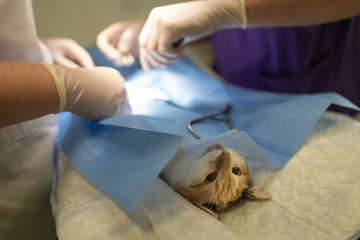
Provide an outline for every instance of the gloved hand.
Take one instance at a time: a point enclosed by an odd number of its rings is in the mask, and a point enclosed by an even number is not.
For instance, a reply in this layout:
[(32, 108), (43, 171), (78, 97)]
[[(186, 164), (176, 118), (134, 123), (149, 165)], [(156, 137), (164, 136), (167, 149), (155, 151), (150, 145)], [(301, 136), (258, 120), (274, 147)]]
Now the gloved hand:
[(133, 21), (128, 21), (118, 22), (111, 25), (98, 34), (97, 39), (97, 46), (102, 53), (107, 57), (107, 59), (117, 66), (127, 66), (131, 65), (135, 63), (135, 58), (139, 57), (139, 51), (138, 38), (141, 30), (146, 20), (135, 20)]
[(42, 38), (41, 41), (46, 45), (50, 52), (54, 60), (54, 63), (57, 64), (68, 67), (93, 67), (94, 63), (89, 53), (81, 46), (77, 42), (72, 39), (58, 38)]
[(244, 0), (200, 0), (174, 4), (166, 6), (157, 7), (152, 10), (139, 36), (140, 56), (141, 65), (144, 70), (149, 70), (153, 67), (161, 67), (166, 66), (172, 61), (179, 59), (182, 51), (187, 43), (207, 36), (218, 30), (228, 28), (246, 28), (247, 22)]
[(99, 120), (107, 117), (111, 117), (119, 114), (121, 109), (123, 112), (125, 107), (129, 110), (129, 106), (127, 102), (127, 98), (123, 78), (118, 71), (112, 68), (104, 67), (82, 68), (70, 68), (44, 63), (42, 64), (49, 70), (54, 80), (58, 92), (60, 103), (54, 113), (58, 113), (64, 111), (69, 111), (84, 118), (91, 120)]

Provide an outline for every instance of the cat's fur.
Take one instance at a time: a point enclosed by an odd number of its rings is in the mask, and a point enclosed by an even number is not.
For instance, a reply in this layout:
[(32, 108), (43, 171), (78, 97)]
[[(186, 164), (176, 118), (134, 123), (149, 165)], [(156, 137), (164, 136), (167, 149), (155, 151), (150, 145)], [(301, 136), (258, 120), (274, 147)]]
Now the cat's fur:
[(176, 191), (188, 200), (205, 211), (219, 212), (228, 208), (237, 202), (240, 198), (245, 197), (260, 200), (267, 200), (271, 198), (271, 194), (265, 189), (251, 179), (248, 165), (242, 157), (232, 149), (226, 148), (221, 144), (215, 142), (208, 145), (204, 150), (197, 154), (190, 154), (185, 151), (178, 151), (163, 171), (161, 177)]

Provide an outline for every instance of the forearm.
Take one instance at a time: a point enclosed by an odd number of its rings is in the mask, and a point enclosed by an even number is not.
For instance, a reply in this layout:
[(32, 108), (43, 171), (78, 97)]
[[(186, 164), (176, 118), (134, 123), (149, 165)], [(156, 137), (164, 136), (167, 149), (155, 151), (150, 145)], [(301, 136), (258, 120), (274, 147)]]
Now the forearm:
[(305, 26), (326, 23), (340, 20), (352, 17), (360, 14), (360, 0), (318, 0), (314, 1), (306, 0), (245, 0), (246, 4), (246, 9), (249, 27), (266, 27), (289, 26)]
[(51, 75), (45, 67), (41, 64), (18, 62), (6, 62), (0, 61), (0, 127), (2, 127), (36, 118), (52, 113), (56, 109), (59, 104), (59, 100), (55, 84)]

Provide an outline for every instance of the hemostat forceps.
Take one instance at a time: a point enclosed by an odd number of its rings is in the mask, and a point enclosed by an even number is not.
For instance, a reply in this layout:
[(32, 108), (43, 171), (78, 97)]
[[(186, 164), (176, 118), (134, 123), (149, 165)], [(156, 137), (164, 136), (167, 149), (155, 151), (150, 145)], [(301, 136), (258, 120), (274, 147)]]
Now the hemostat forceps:
[[(197, 134), (195, 132), (192, 128), (192, 125), (200, 122), (204, 120), (209, 119), (220, 121), (225, 121), (227, 124), (230, 131), (233, 128), (230, 119), (230, 111), (232, 106), (229, 104), (227, 104), (223, 110), (214, 114), (209, 115), (205, 116), (192, 120), (187, 123), (187, 127), (190, 133), (194, 135), (197, 139), (200, 139), (200, 136)], [(225, 119), (215, 118), (221, 115), (225, 115)]]

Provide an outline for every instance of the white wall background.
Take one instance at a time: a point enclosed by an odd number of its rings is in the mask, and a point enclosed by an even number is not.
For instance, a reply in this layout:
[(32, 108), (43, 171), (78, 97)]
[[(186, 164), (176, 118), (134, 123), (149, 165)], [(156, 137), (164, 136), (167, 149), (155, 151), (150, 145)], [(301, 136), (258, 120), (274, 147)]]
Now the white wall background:
[(129, 19), (146, 18), (152, 8), (177, 2), (181, 2), (181, 0), (33, 0), (33, 5), (38, 34), (41, 37), (66, 37), (74, 39), (84, 46), (94, 45), (97, 33), (109, 25), (117, 21), (125, 20)]

